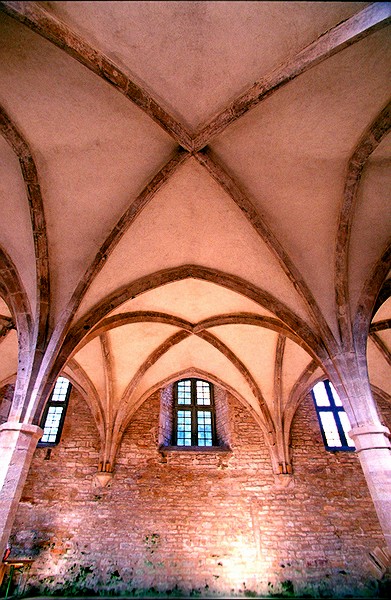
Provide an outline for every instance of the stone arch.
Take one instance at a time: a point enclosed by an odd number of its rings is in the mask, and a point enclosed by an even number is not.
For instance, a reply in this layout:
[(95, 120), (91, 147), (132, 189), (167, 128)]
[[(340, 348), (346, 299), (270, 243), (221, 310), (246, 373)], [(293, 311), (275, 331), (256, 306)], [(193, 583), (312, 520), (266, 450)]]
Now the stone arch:
[(124, 433), (129, 425), (134, 415), (146, 400), (154, 393), (160, 389), (169, 385), (180, 379), (188, 377), (197, 377), (207, 380), (226, 391), (238, 400), (249, 412), (263, 433), (265, 441), (271, 453), (273, 466), (279, 463), (275, 454), (275, 446), (274, 433), (268, 430), (264, 422), (256, 412), (249, 404), (244, 397), (228, 384), (210, 372), (206, 372), (200, 369), (194, 368), (189, 368), (176, 372), (156, 383), (143, 393), (136, 403), (133, 405), (132, 410), (128, 415), (117, 435), (113, 439), (113, 443), (110, 455), (110, 461), (113, 466)]

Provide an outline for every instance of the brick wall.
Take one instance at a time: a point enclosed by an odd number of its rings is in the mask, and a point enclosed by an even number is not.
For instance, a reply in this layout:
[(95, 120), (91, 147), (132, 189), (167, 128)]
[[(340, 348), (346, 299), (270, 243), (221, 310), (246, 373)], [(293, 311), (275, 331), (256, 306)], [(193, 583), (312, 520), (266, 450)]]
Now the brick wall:
[(179, 590), (187, 594), (206, 596), (214, 594), (251, 596), (255, 593), (338, 597), (376, 595), (377, 583), (371, 574), (367, 553), (377, 546), (384, 547), (384, 541), (357, 457), (354, 453), (328, 453), (324, 449), (312, 401), (308, 397), (297, 413), (293, 427), (294, 488), (288, 489), (276, 488), (268, 451), (258, 427), (247, 411), (234, 399), (229, 397), (224, 418), (225, 427), (229, 427), (230, 453), (158, 452), (160, 395), (156, 393), (140, 408), (124, 436), (111, 487), (104, 489), (93, 487), (93, 476), (98, 463), (98, 436), (87, 404), (73, 390), (60, 445), (49, 452), (46, 448), (37, 449), (20, 505), (11, 540), (14, 555), (33, 556), (35, 560), (29, 574), (26, 591), (33, 593), (91, 594), (95, 593), (139, 595)]
[(6, 422), (10, 411), (14, 392), (14, 385), (9, 384), (0, 388), (0, 425)]

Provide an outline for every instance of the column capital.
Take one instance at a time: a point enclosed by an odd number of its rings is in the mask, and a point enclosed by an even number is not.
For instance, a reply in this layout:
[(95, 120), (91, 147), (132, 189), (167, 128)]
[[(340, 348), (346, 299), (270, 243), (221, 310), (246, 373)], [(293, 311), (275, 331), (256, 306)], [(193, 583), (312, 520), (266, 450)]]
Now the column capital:
[(19, 432), (23, 434), (28, 435), (37, 439), (38, 439), (42, 436), (43, 432), (42, 428), (36, 425), (26, 423), (22, 423), (14, 421), (9, 421), (0, 425), (0, 434), (7, 431), (12, 432)]
[(390, 432), (388, 428), (379, 424), (367, 424), (355, 427), (349, 432), (349, 435), (353, 440), (355, 444), (357, 453), (363, 450), (378, 449), (391, 449), (390, 436)]

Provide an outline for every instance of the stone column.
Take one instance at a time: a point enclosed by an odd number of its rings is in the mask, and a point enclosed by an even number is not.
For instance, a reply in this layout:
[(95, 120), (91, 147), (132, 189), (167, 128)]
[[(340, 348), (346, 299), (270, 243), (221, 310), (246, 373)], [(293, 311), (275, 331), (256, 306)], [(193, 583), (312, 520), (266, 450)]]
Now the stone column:
[(37, 442), (43, 433), (42, 429), (34, 425), (15, 422), (6, 422), (0, 426), (0, 562), (2, 560), (16, 514), (19, 502)]
[(349, 432), (349, 436), (353, 439), (364, 474), (383, 532), (389, 550), (391, 553), (391, 446), (389, 438), (390, 431), (385, 427), (379, 424), (366, 425), (356, 426)]
[(347, 352), (334, 357), (334, 364), (329, 363), (331, 373), (334, 377), (333, 382), (349, 418), (352, 429), (348, 434), (354, 442), (368, 488), (372, 498), (388, 549), (391, 553), (391, 455), (390, 432), (381, 422), (376, 403), (372, 394), (368, 373), (365, 351), (363, 353)]

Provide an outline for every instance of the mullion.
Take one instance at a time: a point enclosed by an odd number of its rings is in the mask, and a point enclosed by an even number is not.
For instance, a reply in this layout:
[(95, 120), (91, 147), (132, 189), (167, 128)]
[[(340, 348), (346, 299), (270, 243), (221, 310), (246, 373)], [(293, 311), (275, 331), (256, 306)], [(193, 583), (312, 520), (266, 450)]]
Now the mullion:
[(335, 423), (343, 446), (348, 446), (348, 444), (345, 433), (340, 420), (339, 415), (340, 412), (345, 412), (343, 407), (336, 406), (334, 396), (331, 389), (329, 381), (324, 382), (325, 387), (330, 403), (330, 409), (333, 414)]
[[(337, 451), (341, 450), (346, 451), (354, 451), (354, 447), (349, 445), (340, 417), (340, 414), (346, 413), (343, 407), (336, 404), (329, 380), (325, 380), (323, 383), (330, 406), (319, 406), (314, 392), (311, 391), (315, 406), (321, 433), (325, 448), (330, 451)], [(322, 422), (321, 415), (325, 413), (331, 413), (335, 427), (340, 438), (341, 446), (333, 446), (329, 445), (324, 427)]]
[(197, 403), (196, 384), (196, 380), (191, 378), (191, 398), (192, 420), (191, 424), (192, 426), (192, 446), (198, 446), (198, 426)]
[(41, 425), (42, 429), (45, 429), (46, 421), (51, 407), (61, 407), (62, 411), (58, 425), (55, 441), (39, 441), (38, 445), (42, 446), (46, 445), (55, 445), (59, 443), (61, 437), (65, 419), (68, 403), (72, 388), (72, 384), (69, 382), (66, 394), (63, 400), (52, 400), (54, 392), (54, 388), (51, 394), (47, 403), (43, 416), (41, 420)]
[[(179, 403), (179, 387), (180, 381), (174, 388), (174, 404), (175, 406), (173, 424), (174, 430), (173, 440), (176, 445), (183, 445), (178, 443), (179, 437), (179, 411), (189, 412), (191, 416), (191, 446), (197, 447), (199, 445), (198, 440), (199, 416), (199, 411), (204, 411), (209, 413), (211, 422), (211, 434), (212, 446), (216, 444), (215, 423), (214, 403), (213, 398), (213, 388), (208, 382), (204, 382), (208, 385), (209, 393), (209, 404), (197, 404), (197, 381), (204, 381), (192, 378), (183, 381), (190, 381), (190, 404)], [(185, 438), (183, 435), (182, 442)]]
[(334, 416), (339, 435), (344, 446), (348, 446), (348, 442), (346, 438), (345, 432), (342, 426), (342, 424), (339, 415), (340, 412), (344, 412), (343, 408), (337, 407), (339, 408), (336, 407), (334, 414)]

